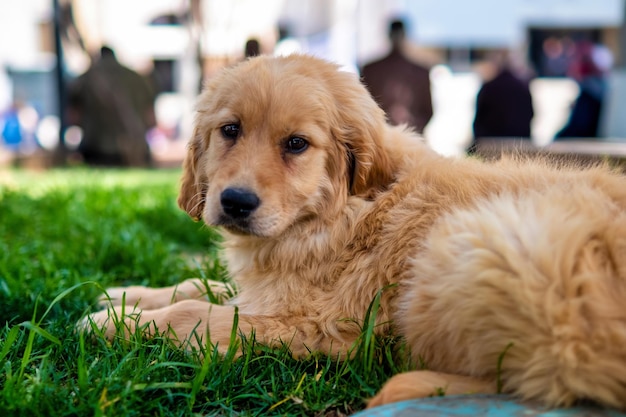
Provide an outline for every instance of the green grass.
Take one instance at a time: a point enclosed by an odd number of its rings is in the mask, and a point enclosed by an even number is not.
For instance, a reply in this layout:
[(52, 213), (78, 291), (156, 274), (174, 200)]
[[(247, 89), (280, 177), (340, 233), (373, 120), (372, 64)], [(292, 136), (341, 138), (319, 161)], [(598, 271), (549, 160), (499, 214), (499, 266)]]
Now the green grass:
[(95, 301), (107, 286), (134, 284), (157, 286), (174, 284), (190, 277), (226, 279), (223, 268), (215, 259), (219, 237), (214, 231), (190, 220), (176, 205), (179, 171), (130, 171), (70, 169), (38, 173), (22, 171), (0, 171), (0, 362), (0, 415), (56, 416), (75, 415), (113, 416), (272, 415), (336, 416), (350, 414), (365, 407), (364, 399), (374, 394), (391, 374), (405, 369), (401, 346), (392, 340), (381, 340), (372, 334), (372, 320), (365, 320), (364, 331), (351, 359), (339, 362), (317, 355), (298, 361), (291, 358), (287, 349), (271, 349), (244, 339), (242, 356), (234, 360), (232, 354), (218, 355), (210, 349), (204, 352), (205, 361), (198, 352), (189, 352), (176, 348), (165, 338), (143, 339), (137, 334), (126, 341), (90, 337), (76, 331), (76, 322), (88, 312), (96, 310)]

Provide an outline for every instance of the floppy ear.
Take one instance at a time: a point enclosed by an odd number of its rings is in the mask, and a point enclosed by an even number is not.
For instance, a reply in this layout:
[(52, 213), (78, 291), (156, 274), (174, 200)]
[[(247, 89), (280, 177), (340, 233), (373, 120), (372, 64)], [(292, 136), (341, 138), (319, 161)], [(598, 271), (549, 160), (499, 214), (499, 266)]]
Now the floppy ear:
[(183, 171), (178, 199), (178, 204), (180, 208), (184, 210), (195, 220), (200, 220), (204, 208), (206, 188), (206, 180), (199, 170), (200, 158), (205, 150), (199, 131), (198, 126), (194, 130), (193, 138), (189, 141), (188, 148), (183, 164)]
[[(346, 153), (348, 182), (350, 186), (350, 194), (370, 197), (378, 191), (386, 189), (394, 180), (393, 168), (383, 141), (388, 128), (383, 110), (379, 107), (362, 84), (356, 79), (344, 80), (334, 91), (337, 102), (337, 119), (333, 125), (333, 135), (343, 146)], [(351, 77), (351, 74), (340, 74), (342, 78)]]
[(348, 162), (348, 172), (350, 188), (350, 194), (354, 195), (369, 196), (374, 193), (385, 189), (395, 180), (389, 158), (381, 142), (381, 135), (384, 129), (380, 131), (372, 132), (365, 131), (356, 132), (351, 141), (347, 142)]

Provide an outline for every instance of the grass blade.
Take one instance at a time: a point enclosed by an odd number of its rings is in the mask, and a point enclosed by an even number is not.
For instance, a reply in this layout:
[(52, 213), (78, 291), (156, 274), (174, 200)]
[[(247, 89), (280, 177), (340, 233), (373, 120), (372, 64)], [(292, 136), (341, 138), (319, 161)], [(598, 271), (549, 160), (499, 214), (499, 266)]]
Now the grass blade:
[(38, 334), (48, 340), (60, 346), (61, 345), (61, 341), (47, 331), (43, 329), (39, 326), (29, 321), (20, 324), (19, 326), (29, 330), (31, 332)]
[(1, 351), (0, 352), (0, 368), (2, 367), (4, 359), (12, 349), (16, 350), (17, 348), (14, 344), (19, 334), (20, 330), (18, 326), (13, 326), (9, 331), (5, 340)]

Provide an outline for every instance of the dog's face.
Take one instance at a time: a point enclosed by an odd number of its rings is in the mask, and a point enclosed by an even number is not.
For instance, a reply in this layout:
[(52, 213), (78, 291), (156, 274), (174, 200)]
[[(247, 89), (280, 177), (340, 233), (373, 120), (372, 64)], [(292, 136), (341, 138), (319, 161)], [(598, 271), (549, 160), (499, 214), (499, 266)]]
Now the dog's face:
[(339, 71), (335, 65), (308, 56), (292, 56), (280, 58), (260, 57), (252, 59), (224, 71), (212, 79), (199, 99), (194, 133), (185, 162), (179, 204), (194, 218), (202, 218), (209, 225), (221, 226), (233, 233), (266, 237), (277, 237), (293, 224), (307, 219), (331, 216), (344, 205), (349, 195), (364, 195), (385, 187), (391, 181), (391, 173), (380, 143), (385, 127), (384, 116), (355, 75)]

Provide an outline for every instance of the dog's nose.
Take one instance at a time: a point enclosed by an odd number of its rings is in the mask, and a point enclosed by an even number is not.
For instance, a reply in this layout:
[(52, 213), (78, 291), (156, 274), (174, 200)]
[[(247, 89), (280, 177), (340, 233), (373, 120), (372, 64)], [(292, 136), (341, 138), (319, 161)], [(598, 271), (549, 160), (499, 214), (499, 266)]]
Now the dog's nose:
[(242, 219), (248, 217), (260, 204), (260, 200), (256, 194), (245, 189), (237, 188), (226, 188), (221, 194), (221, 203), (224, 213), (233, 218)]

